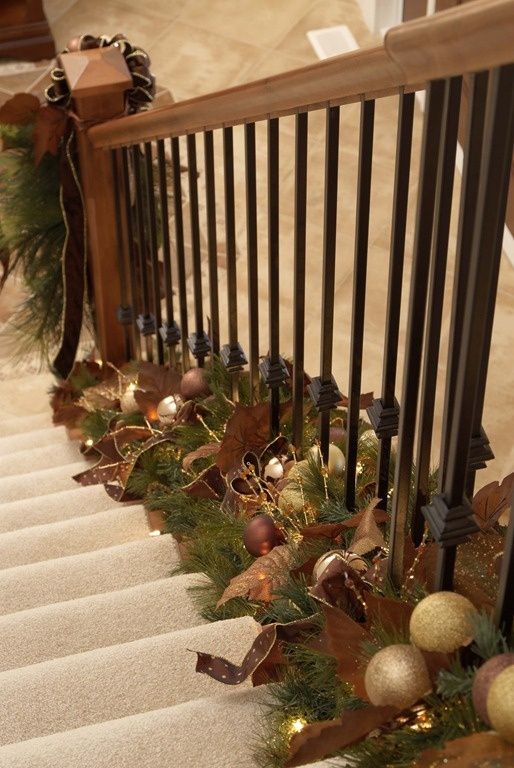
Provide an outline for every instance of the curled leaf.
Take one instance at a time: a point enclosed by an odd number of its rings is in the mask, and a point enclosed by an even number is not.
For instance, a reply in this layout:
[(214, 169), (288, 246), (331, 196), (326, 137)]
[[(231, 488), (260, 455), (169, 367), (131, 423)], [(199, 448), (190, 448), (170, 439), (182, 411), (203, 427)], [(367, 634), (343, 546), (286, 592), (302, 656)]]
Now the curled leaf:
[(379, 497), (374, 497), (363, 512), (361, 519), (356, 529), (351, 543), (349, 544), (348, 549), (356, 554), (363, 555), (377, 548), (382, 548), (385, 544), (384, 537), (375, 520), (374, 509), (380, 501)]
[(184, 471), (190, 471), (194, 462), (199, 459), (208, 458), (217, 454), (221, 445), (217, 443), (209, 443), (187, 454), (184, 458), (182, 464)]
[(227, 422), (225, 434), (220, 446), (220, 450), (217, 457), (217, 464), (222, 472), (227, 473), (233, 468), (240, 466), (244, 456), (249, 451), (253, 451), (259, 454), (269, 444), (270, 424), (270, 412), (268, 403), (262, 403), (252, 406), (244, 406), (238, 403), (234, 412)]
[(286, 545), (278, 545), (267, 554), (257, 558), (247, 570), (232, 579), (217, 604), (218, 608), (235, 597), (247, 597), (251, 599), (270, 603), (277, 588), (287, 581), (293, 560), (293, 554), (291, 548)]
[(487, 530), (493, 527), (499, 520), (502, 516), (507, 517), (510, 511), (514, 489), (514, 471), (504, 478), (501, 482), (495, 481), (488, 484), (478, 491), (475, 495), (472, 502), (472, 508), (478, 524), (482, 530)]
[(503, 768), (511, 768), (514, 764), (514, 746), (505, 741), (497, 734), (493, 732), (476, 733), (447, 742), (443, 749), (433, 748), (426, 750), (416, 759), (413, 768), (452, 768)]

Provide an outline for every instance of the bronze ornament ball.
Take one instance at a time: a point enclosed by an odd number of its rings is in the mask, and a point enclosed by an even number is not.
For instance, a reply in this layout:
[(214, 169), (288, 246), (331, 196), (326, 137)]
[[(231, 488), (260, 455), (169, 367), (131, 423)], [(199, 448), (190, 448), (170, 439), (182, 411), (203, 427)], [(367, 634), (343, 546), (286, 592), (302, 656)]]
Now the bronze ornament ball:
[(395, 644), (382, 649), (373, 656), (366, 669), (364, 682), (367, 695), (372, 704), (376, 706), (395, 706), (401, 709), (412, 706), (418, 700), (432, 691), (432, 686), (425, 660), (420, 650), (413, 645), (401, 644)]
[(450, 653), (463, 646), (469, 645), (473, 639), (473, 632), (471, 620), (476, 611), (472, 603), (465, 597), (457, 593), (445, 591), (441, 591), (429, 595), (417, 604), (411, 616), (410, 623), (411, 642), (423, 650)]
[(360, 556), (345, 550), (340, 549), (338, 550), (331, 550), (323, 554), (316, 562), (313, 568), (312, 577), (314, 585), (322, 578), (328, 567), (336, 561), (340, 562), (343, 568), (347, 566), (357, 571), (361, 572), (367, 570), (368, 566), (364, 560)]
[(514, 744), (514, 665), (510, 665), (498, 674), (492, 682), (487, 697), (486, 703), (490, 724), (499, 735), (507, 741)]
[(478, 670), (475, 675), (472, 688), (472, 699), (474, 708), (477, 714), (486, 724), (490, 725), (487, 709), (487, 699), (491, 685), (497, 676), (506, 668), (514, 664), (514, 653), (504, 653), (495, 656), (486, 661)]
[(205, 397), (212, 393), (208, 384), (206, 374), (204, 368), (192, 368), (182, 376), (181, 385), (181, 391), (182, 397), (186, 400), (192, 400)]
[(251, 519), (248, 523), (243, 534), (243, 542), (246, 549), (252, 556), (257, 557), (268, 554), (272, 549), (284, 540), (274, 521), (269, 515), (263, 514), (259, 514)]

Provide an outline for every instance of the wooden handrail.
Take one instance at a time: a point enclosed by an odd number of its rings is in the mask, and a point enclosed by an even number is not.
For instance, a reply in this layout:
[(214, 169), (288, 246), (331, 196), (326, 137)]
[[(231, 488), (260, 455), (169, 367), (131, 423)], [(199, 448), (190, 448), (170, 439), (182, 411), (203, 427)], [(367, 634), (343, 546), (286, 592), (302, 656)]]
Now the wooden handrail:
[(430, 80), (485, 69), (510, 62), (513, 55), (514, 25), (514, 0), (477, 0), (462, 6), (392, 28), (387, 34), (383, 45), (350, 53), (285, 73), (178, 103), (142, 114), (109, 121), (91, 128), (87, 134), (94, 148), (113, 148), (130, 144), (291, 114), (299, 111), (390, 95), (403, 86), (406, 90), (419, 89)]

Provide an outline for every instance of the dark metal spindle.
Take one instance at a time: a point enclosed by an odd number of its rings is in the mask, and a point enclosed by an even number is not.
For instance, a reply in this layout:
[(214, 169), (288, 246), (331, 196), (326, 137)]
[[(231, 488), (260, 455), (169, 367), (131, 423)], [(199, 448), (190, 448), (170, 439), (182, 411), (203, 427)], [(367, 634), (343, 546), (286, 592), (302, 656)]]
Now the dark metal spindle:
[(219, 354), (220, 348), (219, 309), (218, 279), (217, 244), (216, 216), (215, 183), (213, 131), (205, 131), (204, 137), (205, 176), (206, 196), (207, 233), (209, 276), (210, 318), (211, 325), (210, 329), (212, 350), (215, 355)]
[(368, 410), (368, 415), (379, 440), (377, 462), (377, 488), (376, 495), (381, 499), (380, 507), (386, 510), (389, 479), (392, 438), (398, 434), (399, 414), (399, 405), (395, 395), (402, 288), (409, 189), (415, 93), (405, 94), (402, 90), (399, 101), (396, 155), (388, 284), (387, 314), (386, 319), (381, 398), (375, 400)]
[(445, 81), (439, 80), (430, 83), (427, 89), (421, 155), (420, 182), (417, 207), (406, 346), (404, 368), (402, 405), (400, 415), (399, 442), (392, 509), (390, 551), (389, 556), (389, 574), (398, 586), (403, 579), (403, 561), (407, 518), (411, 485), (411, 477), (421, 363), (433, 220), (442, 117), (444, 103)]
[(153, 341), (152, 336), (156, 330), (155, 318), (150, 312), (150, 299), (147, 268), (148, 267), (146, 234), (145, 229), (143, 200), (144, 190), (141, 172), (141, 163), (143, 159), (139, 146), (135, 144), (132, 148), (132, 157), (134, 169), (135, 198), (136, 202), (136, 215), (141, 293), (141, 305), (142, 311), (137, 320), (140, 333), (145, 337), (147, 361), (153, 361)]
[(182, 206), (181, 169), (179, 140), (176, 136), (171, 139), (172, 157), (173, 189), (174, 198), (175, 230), (179, 303), (181, 334), (182, 368), (184, 372), (190, 368), (190, 356), (188, 342), (188, 314), (187, 303), (184, 234)]
[(255, 123), (247, 123), (245, 127), (245, 151), (247, 244), (248, 295), (249, 337), (249, 360), (251, 403), (257, 402), (259, 394), (259, 316), (258, 293), (258, 256), (257, 233), (257, 204), (256, 181), (256, 156)]
[(126, 268), (125, 247), (123, 233), (120, 188), (119, 163), (118, 150), (111, 150), (112, 171), (114, 183), (115, 216), (116, 226), (118, 269), (120, 288), (120, 304), (117, 315), (118, 321), (124, 326), (125, 346), (125, 357), (127, 361), (131, 359), (131, 338), (130, 329), (133, 319), (133, 309), (128, 303), (128, 298)]
[[(146, 189), (148, 224), (150, 236), (150, 250), (153, 292), (154, 314), (157, 328), (156, 330), (160, 329), (162, 322), (161, 299), (161, 290), (160, 269), (158, 253), (157, 226), (153, 166), (152, 147), (151, 142), (146, 142), (144, 146), (145, 150), (145, 171)], [(164, 352), (163, 341), (159, 331), (157, 334), (157, 358), (159, 366), (164, 363)]]
[(168, 195), (166, 169), (165, 144), (163, 139), (157, 141), (157, 152), (159, 175), (159, 186), (162, 242), (165, 289), (166, 322), (161, 324), (159, 331), (163, 341), (168, 346), (169, 354), (169, 361), (172, 366), (176, 363), (176, 345), (180, 340), (180, 331), (174, 319), (173, 282), (171, 263), (171, 255), (169, 229)]
[(462, 81), (462, 77), (455, 77), (446, 82), (445, 110), (443, 128), (442, 149), (439, 162), (434, 228), (432, 260), (429, 289), (427, 324), (427, 338), (425, 347), (420, 400), (420, 421), (418, 430), (416, 456), (416, 472), (414, 484), (414, 507), (411, 526), (412, 540), (417, 547), (422, 541), (425, 523), (421, 508), (428, 503), (430, 496), (429, 479), (439, 355), (445, 282), (453, 191)]
[(193, 278), (195, 321), (195, 332), (189, 337), (188, 341), (192, 354), (197, 360), (199, 367), (203, 367), (205, 357), (210, 353), (210, 340), (203, 327), (203, 306), (199, 219), (198, 196), (198, 180), (196, 149), (196, 134), (188, 134), (187, 139), (187, 145), (190, 215), (192, 250)]
[[(465, 494), (468, 469), (468, 452), (462, 448), (470, 445), (479, 383), (482, 372), (482, 361), (489, 356), (488, 314), (476, 309), (488, 306), (496, 290), (498, 265), (501, 255), (499, 232), (504, 224), (514, 138), (514, 64), (493, 71), (487, 107), (480, 178), (462, 333), (462, 340), (451, 421), (450, 434), (443, 491), (423, 511), (433, 534), (440, 545), (436, 574), (436, 587), (440, 589), (452, 589), (456, 546), (477, 530), (470, 504)], [(514, 573), (510, 573), (510, 589), (514, 588)]]
[[(501, 629), (506, 637), (507, 641), (510, 641), (512, 633), (514, 617), (514, 517), (511, 515), (507, 533), (505, 537), (504, 548), (497, 599), (494, 617), (496, 625)], [(514, 493), (510, 508), (514, 510)]]
[(347, 508), (352, 511), (355, 507), (355, 490), (359, 429), (360, 402), (362, 370), (366, 285), (369, 229), (374, 123), (375, 101), (362, 101), (361, 110), (356, 220), (356, 235), (355, 244), (350, 358), (349, 399), (347, 422), (346, 463), (346, 475), (345, 484)]
[(139, 327), (137, 323), (137, 315), (140, 308), (139, 297), (138, 292), (139, 288), (138, 284), (136, 256), (135, 249), (135, 236), (133, 216), (131, 194), (129, 164), (129, 152), (127, 148), (121, 149), (124, 210), (127, 229), (127, 240), (128, 270), (130, 290), (130, 297), (132, 308), (133, 338), (133, 354), (136, 359), (141, 359), (141, 348)]
[(296, 119), (295, 150), (295, 178), (294, 249), (294, 302), (293, 377), (293, 444), (300, 456), (302, 451), (304, 426), (304, 410), (303, 406), (304, 392), (305, 312), (306, 241), (307, 187), (308, 116), (308, 112), (297, 114)]
[(342, 398), (332, 373), (335, 274), (338, 176), (339, 139), (339, 128), (340, 108), (336, 106), (327, 108), (326, 115), (325, 184), (324, 191), (324, 218), (322, 298), (320, 376), (312, 379), (309, 390), (313, 402), (320, 414), (320, 446), (324, 461), (328, 461), (330, 422), (330, 411)]

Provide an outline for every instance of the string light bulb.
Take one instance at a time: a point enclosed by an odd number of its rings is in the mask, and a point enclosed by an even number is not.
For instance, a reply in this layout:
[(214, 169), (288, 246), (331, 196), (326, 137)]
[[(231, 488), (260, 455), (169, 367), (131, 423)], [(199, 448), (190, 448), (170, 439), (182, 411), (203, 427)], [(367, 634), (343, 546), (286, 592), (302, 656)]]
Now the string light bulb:
[(307, 721), (303, 718), (296, 718), (291, 722), (290, 728), (291, 734), (299, 733), (306, 727)]

